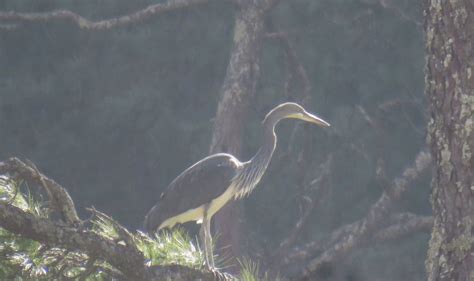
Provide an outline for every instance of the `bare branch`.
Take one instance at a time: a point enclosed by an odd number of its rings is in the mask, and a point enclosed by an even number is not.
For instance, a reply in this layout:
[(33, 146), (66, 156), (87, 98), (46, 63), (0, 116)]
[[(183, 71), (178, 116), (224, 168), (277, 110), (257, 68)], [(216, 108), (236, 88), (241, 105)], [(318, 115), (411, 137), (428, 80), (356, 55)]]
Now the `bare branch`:
[(316, 202), (322, 200), (320, 199), (325, 197), (320, 195), (325, 191), (327, 184), (327, 179), (330, 174), (333, 161), (332, 155), (329, 155), (327, 159), (324, 163), (320, 165), (320, 175), (309, 183), (315, 190), (313, 196), (310, 196), (314, 199), (307, 198), (308, 203), (303, 214), (299, 219), (288, 236), (280, 243), (279, 247), (273, 255), (272, 260), (275, 265), (280, 262), (281, 258), (288, 250), (290, 246), (294, 244), (299, 234), (305, 225), (312, 211), (316, 205)]
[(401, 197), (401, 196), (408, 188), (408, 183), (418, 177), (431, 163), (431, 157), (428, 152), (422, 151), (418, 153), (413, 165), (405, 170), (402, 175), (394, 180), (390, 189), (385, 190), (379, 199), (370, 209), (366, 217), (348, 226), (343, 227), (344, 231), (337, 231), (345, 233), (338, 242), (332, 245), (316, 258), (308, 262), (300, 274), (300, 278), (308, 278), (312, 273), (316, 271), (324, 264), (332, 261), (360, 244), (371, 235), (371, 234), (387, 215), (392, 204)]
[[(433, 223), (433, 217), (429, 216), (421, 216), (408, 213), (402, 213), (400, 214), (395, 214), (390, 216), (386, 222), (385, 222), (388, 226), (368, 236), (368, 238), (361, 242), (360, 247), (365, 247), (373, 242), (382, 243), (403, 238), (413, 233), (424, 231), (428, 232), (431, 230)], [(329, 248), (327, 245), (334, 245), (346, 235), (354, 231), (355, 227), (357, 227), (357, 222), (355, 222), (344, 226), (335, 231), (327, 238), (317, 240), (307, 244), (303, 247), (294, 251), (282, 259), (280, 266), (281, 265), (286, 266), (290, 264), (297, 263), (307, 259), (316, 252)]]
[(106, 30), (118, 27), (121, 27), (141, 22), (160, 14), (171, 11), (181, 9), (200, 4), (206, 3), (210, 0), (169, 0), (168, 2), (151, 5), (139, 11), (126, 15), (105, 20), (96, 21), (92, 21), (81, 16), (69, 10), (59, 10), (41, 13), (24, 13), (12, 11), (0, 11), (0, 21), (17, 22), (43, 22), (57, 20), (65, 20), (70, 21), (82, 29), (93, 30)]
[(384, 229), (377, 232), (373, 237), (375, 241), (380, 242), (391, 241), (399, 239), (413, 233), (421, 231), (430, 231), (433, 225), (433, 220), (434, 220), (432, 216), (419, 216), (411, 214), (404, 214), (405, 218), (398, 222)]
[(350, 223), (339, 228), (331, 233), (328, 237), (312, 241), (302, 246), (297, 247), (281, 260), (281, 265), (288, 265), (292, 263), (299, 262), (307, 259), (313, 256), (318, 252), (323, 250), (323, 249), (327, 248), (327, 245), (332, 245), (339, 241), (346, 235), (351, 232), (354, 227), (355, 227), (356, 223)]

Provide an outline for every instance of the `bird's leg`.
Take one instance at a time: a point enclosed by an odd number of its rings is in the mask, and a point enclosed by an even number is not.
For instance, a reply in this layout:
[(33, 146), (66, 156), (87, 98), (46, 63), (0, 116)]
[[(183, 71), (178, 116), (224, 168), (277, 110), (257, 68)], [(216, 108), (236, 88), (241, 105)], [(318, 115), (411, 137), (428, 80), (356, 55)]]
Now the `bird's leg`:
[(207, 252), (206, 241), (206, 234), (204, 220), (203, 221), (201, 225), (199, 233), (199, 237), (201, 242), (202, 248), (204, 252), (205, 261), (207, 266), (209, 266), (209, 261)]
[(212, 248), (212, 238), (210, 230), (210, 224), (211, 220), (207, 217), (207, 212), (205, 212), (202, 224), (200, 230), (200, 238), (204, 246), (205, 257), (207, 265), (210, 269), (214, 269), (214, 260)]

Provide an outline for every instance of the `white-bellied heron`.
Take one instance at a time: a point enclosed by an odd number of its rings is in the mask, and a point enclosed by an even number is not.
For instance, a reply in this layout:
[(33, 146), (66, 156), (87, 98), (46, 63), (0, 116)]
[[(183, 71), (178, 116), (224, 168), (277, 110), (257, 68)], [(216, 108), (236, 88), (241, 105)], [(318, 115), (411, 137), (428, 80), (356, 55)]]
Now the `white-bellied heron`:
[(302, 120), (326, 127), (331, 126), (326, 121), (308, 112), (298, 104), (289, 102), (278, 105), (268, 113), (263, 121), (263, 144), (256, 154), (248, 162), (242, 162), (232, 155), (225, 153), (220, 153), (208, 156), (191, 166), (174, 179), (168, 187), (162, 194), (158, 202), (148, 213), (145, 218), (144, 225), (147, 232), (152, 232), (166, 228), (171, 228), (177, 224), (193, 221), (201, 223), (200, 236), (201, 241), (204, 245), (205, 256), (208, 266), (213, 267), (214, 263), (212, 249), (212, 239), (210, 231), (211, 218), (217, 212), (230, 200), (242, 198), (250, 193), (256, 186), (267, 168), (276, 146), (277, 139), (275, 133), (275, 127), (280, 120), (287, 118), (293, 118)]

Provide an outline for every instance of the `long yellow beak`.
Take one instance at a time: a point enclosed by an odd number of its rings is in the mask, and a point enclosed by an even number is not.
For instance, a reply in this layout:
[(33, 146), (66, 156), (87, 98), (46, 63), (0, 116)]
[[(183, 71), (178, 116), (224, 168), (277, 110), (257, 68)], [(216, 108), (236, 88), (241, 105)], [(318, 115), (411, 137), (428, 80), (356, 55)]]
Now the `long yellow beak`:
[(307, 112), (305, 112), (302, 114), (297, 116), (296, 118), (309, 122), (316, 124), (323, 127), (330, 127), (330, 124), (321, 118), (317, 116)]

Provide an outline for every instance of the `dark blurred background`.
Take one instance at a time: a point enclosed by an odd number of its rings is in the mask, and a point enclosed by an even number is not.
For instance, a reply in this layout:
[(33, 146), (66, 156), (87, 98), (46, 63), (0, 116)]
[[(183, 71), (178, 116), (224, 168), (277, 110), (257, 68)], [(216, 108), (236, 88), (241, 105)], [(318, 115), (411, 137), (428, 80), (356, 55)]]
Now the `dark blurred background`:
[[(82, 31), (69, 22), (58, 21), (43, 23), (22, 24), (13, 30), (0, 29), (0, 159), (15, 156), (32, 160), (44, 173), (65, 186), (70, 192), (79, 210), (93, 205), (133, 229), (140, 227), (143, 217), (169, 182), (188, 166), (208, 154), (214, 118), (232, 41), (234, 7), (226, 1), (212, 1), (205, 5), (161, 15), (144, 23), (106, 31)], [(301, 213), (301, 168), (297, 159), (303, 145), (298, 136), (309, 133), (312, 145), (305, 169), (314, 170), (331, 155), (330, 192), (314, 210), (309, 223), (300, 237), (301, 242), (312, 240), (344, 224), (360, 219), (388, 186), (378, 179), (377, 168), (384, 167), (384, 177), (389, 180), (399, 175), (425, 143), (424, 59), (421, 3), (413, 0), (295, 0), (282, 2), (271, 12), (272, 27), (287, 32), (311, 82), (311, 102), (305, 107), (333, 124), (327, 131), (312, 127), (303, 131), (299, 123), (285, 121), (278, 127), (279, 144), (273, 160), (258, 189), (244, 202), (249, 237), (263, 253), (279, 244)], [(429, 234), (419, 233), (402, 240), (357, 250), (341, 265), (343, 275), (340, 280), (424, 280), (424, 264)], [(285, 85), (289, 72), (284, 50), (277, 41), (269, 39), (264, 42), (262, 73), (256, 97), (252, 104), (245, 133), (243, 161), (252, 156), (260, 144), (260, 121), (272, 107), (285, 100), (298, 100), (298, 81), (286, 92)], [(46, 0), (40, 1), (2, 0), (0, 9), (29, 12), (69, 9), (91, 19), (104, 19), (132, 12), (155, 2), (138, 0), (94, 1)], [(415, 182), (397, 205), (397, 209), (425, 215), (430, 213), (429, 198), (429, 174)]]

